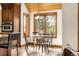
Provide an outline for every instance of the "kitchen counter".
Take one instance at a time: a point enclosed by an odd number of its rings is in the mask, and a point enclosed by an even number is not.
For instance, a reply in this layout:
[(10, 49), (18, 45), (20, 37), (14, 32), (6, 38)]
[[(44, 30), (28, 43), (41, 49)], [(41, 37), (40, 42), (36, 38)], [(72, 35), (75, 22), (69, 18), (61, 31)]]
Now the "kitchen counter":
[(8, 35), (0, 34), (0, 44), (2, 44), (8, 42)]
[(8, 37), (8, 35), (0, 34), (0, 37)]

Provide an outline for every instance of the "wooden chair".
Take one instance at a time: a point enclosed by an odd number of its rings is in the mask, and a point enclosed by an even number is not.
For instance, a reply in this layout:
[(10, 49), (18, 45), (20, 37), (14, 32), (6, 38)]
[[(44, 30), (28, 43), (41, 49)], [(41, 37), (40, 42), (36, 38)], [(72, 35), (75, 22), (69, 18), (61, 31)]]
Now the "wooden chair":
[[(2, 53), (4, 53), (5, 50), (5, 54), (4, 54), (1, 55), (7, 56), (11, 56), (11, 49), (16, 48), (17, 48), (17, 57), (18, 55), (18, 49), (20, 45), (19, 46), (21, 38), (20, 33), (10, 33), (8, 37), (7, 43), (4, 43), (4, 41), (1, 45), (0, 43), (0, 50), (1, 48), (0, 52), (2, 49)], [(5, 38), (5, 40), (6, 40), (6, 39)]]
[[(28, 53), (28, 49), (29, 45), (33, 43), (33, 42), (29, 42), (25, 33), (24, 34), (25, 43), (25, 47), (26, 53)], [(33, 45), (34, 45), (35, 44), (33, 44)]]
[(24, 34), (25, 42), (25, 46), (26, 54), (28, 51), (28, 47), (29, 43), (26, 37), (26, 34)]
[(43, 37), (42, 47), (42, 51), (43, 53), (43, 48), (45, 52), (46, 50), (48, 52), (49, 40), (48, 36), (44, 34), (42, 34), (46, 36)]
[(33, 47), (35, 50), (35, 47), (37, 51), (37, 44), (36, 46), (37, 42), (38, 36), (37, 38), (36, 34), (39, 32), (33, 32), (33, 36), (34, 34), (35, 36), (33, 38)]
[[(49, 49), (48, 49), (51, 44), (52, 46), (52, 36), (49, 36), (52, 34), (48, 33), (43, 33), (44, 37), (43, 38), (43, 43), (42, 44), (45, 51), (49, 52)], [(42, 50), (43, 50), (43, 49), (42, 48)]]

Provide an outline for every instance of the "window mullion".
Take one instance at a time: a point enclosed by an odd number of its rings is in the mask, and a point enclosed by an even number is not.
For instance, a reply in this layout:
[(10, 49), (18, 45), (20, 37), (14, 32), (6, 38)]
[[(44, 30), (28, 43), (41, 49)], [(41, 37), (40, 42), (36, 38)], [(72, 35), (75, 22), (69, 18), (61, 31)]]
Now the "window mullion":
[(44, 17), (44, 32), (46, 32), (46, 14)]

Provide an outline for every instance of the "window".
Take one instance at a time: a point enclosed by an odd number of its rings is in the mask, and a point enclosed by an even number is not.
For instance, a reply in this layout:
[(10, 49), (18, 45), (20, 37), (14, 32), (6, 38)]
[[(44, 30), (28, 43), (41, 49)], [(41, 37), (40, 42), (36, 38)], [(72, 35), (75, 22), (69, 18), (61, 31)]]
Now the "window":
[(37, 33), (41, 32), (46, 33), (44, 32), (51, 33), (52, 33), (54, 38), (58, 37), (57, 36), (57, 13), (55, 12), (53, 13), (47, 13), (35, 14), (34, 17), (34, 32), (39, 32)]
[(23, 34), (25, 34), (28, 38), (29, 34), (29, 27), (30, 29), (29, 24), (29, 14), (25, 14), (24, 12), (23, 17)]
[(24, 30), (23, 30), (25, 34), (26, 30), (26, 16), (24, 16)]
[(42, 16), (40, 16), (40, 18), (36, 20), (36, 22), (37, 32), (43, 31), (44, 27), (44, 17)]

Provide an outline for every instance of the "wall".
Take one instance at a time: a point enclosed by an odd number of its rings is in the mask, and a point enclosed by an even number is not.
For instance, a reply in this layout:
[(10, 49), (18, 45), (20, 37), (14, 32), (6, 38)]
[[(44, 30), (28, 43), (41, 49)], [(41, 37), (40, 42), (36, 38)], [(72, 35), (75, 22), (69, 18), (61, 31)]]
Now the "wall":
[(77, 47), (78, 42), (77, 44), (77, 40), (78, 36), (77, 38), (78, 30), (77, 31), (78, 27), (77, 29), (78, 25), (78, 22), (77, 24), (78, 18), (77, 20), (78, 16), (78, 10), (77, 12), (78, 8), (77, 10), (77, 4), (73, 3), (75, 4), (71, 3), (70, 3), (63, 4), (63, 8), (62, 6), (63, 11), (62, 24), (63, 24), (62, 26), (62, 30), (63, 32), (62, 33), (63, 37), (62, 35), (63, 43), (63, 47), (67, 46), (66, 45), (66, 44), (70, 44), (73, 49), (75, 50), (79, 49)]
[[(53, 12), (57, 12), (57, 38), (54, 38), (52, 43), (55, 45), (62, 45), (62, 10), (60, 9), (58, 10), (53, 10), (41, 12), (38, 13), (44, 13)], [(38, 12), (31, 12), (30, 15), (30, 40), (28, 41), (32, 41), (32, 33), (34, 30), (34, 19), (33, 15), (37, 13)]]
[(21, 44), (24, 44), (25, 42), (24, 38), (23, 37), (23, 13), (29, 13), (25, 5), (22, 3), (21, 6)]

